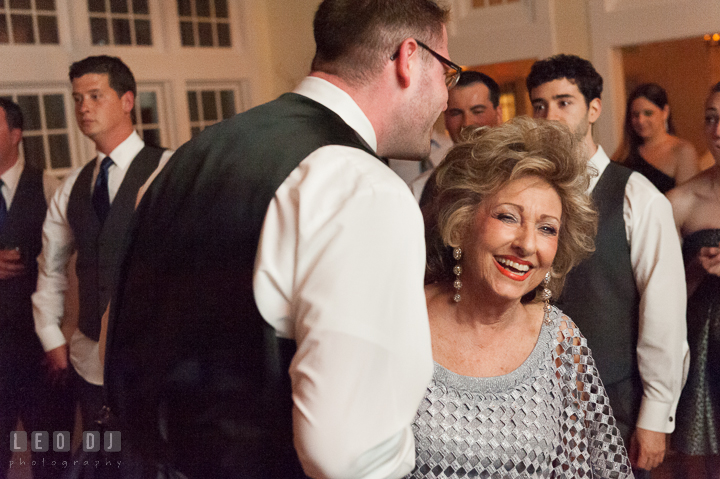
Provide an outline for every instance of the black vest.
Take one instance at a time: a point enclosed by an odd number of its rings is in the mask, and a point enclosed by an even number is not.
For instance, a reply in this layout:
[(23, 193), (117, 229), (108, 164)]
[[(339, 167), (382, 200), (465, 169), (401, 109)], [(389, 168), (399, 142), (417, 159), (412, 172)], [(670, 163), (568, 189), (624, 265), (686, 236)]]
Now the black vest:
[(35, 334), (31, 300), (31, 296), (36, 288), (38, 271), (36, 258), (40, 252), (42, 244), (42, 227), (47, 209), (43, 186), (43, 172), (25, 165), (19, 180), (6, 222), (0, 233), (0, 248), (20, 248), (21, 256), (26, 268), (26, 274), (6, 280), (0, 280), (0, 346), (8, 344), (12, 341), (20, 344), (30, 339), (34, 343), (38, 342)]
[(593, 191), (592, 196), (599, 213), (598, 234), (595, 241), (596, 251), (568, 274), (563, 292), (557, 304), (578, 326), (587, 340), (602, 380), (606, 387), (617, 420), (633, 427), (637, 418), (642, 391), (638, 368), (636, 349), (638, 338), (639, 314), (639, 295), (633, 273), (623, 214), (625, 187), (632, 171), (611, 161)]
[(105, 376), (109, 404), (119, 417), (128, 437), (150, 462), (169, 464), (191, 478), (304, 478), (292, 442), (292, 403), (288, 371), (295, 343), (277, 339), (274, 330), (262, 319), (253, 297), (252, 276), (261, 228), (270, 202), (281, 183), (311, 153), (324, 145), (344, 145), (375, 153), (338, 115), (321, 105), (295, 93), (286, 95), (209, 128), (181, 147), (144, 197), (134, 221), (112, 306)]
[(134, 210), (138, 190), (157, 167), (164, 150), (160, 148), (145, 146), (133, 160), (113, 201), (105, 222), (101, 224), (92, 205), (91, 190), (95, 161), (91, 161), (82, 169), (71, 191), (67, 209), (68, 221), (72, 230), (77, 250), (76, 271), (79, 283), (79, 315), (78, 326), (81, 332), (89, 338), (98, 341), (101, 327), (101, 320), (112, 294), (113, 282), (117, 273), (120, 247)]

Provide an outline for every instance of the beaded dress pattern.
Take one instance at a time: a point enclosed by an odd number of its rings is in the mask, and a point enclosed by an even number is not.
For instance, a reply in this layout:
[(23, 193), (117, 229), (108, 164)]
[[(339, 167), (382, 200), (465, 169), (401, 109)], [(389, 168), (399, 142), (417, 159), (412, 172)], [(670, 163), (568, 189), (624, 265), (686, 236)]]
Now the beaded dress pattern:
[[(706, 274), (687, 302), (687, 333), (690, 350), (690, 367), (686, 384), (682, 392), (678, 405), (676, 430), (672, 437), (673, 448), (683, 453), (693, 455), (720, 455), (720, 294), (720, 277)], [(689, 235), (683, 239), (683, 254), (686, 265), (694, 259), (702, 247), (717, 247), (720, 243), (720, 229), (703, 229)]]
[(571, 320), (554, 306), (549, 314), (551, 324), (543, 324), (537, 344), (531, 354), (521, 366), (507, 375), (488, 378), (461, 376), (435, 364), (434, 374), (413, 424), (416, 443), (416, 466), (408, 478), (633, 478), (629, 461), (604, 389), (585, 339)]

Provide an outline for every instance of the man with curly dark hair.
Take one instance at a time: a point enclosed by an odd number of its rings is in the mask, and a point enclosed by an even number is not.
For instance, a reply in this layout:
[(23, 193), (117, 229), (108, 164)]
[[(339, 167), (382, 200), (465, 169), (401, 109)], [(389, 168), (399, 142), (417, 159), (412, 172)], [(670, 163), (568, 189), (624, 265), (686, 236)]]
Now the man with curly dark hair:
[(570, 55), (558, 55), (535, 63), (526, 79), (535, 117), (564, 122), (584, 144), (589, 168), (597, 170), (599, 177), (591, 181), (590, 190), (600, 214), (595, 253), (567, 275), (565, 290), (557, 303), (578, 325), (586, 336), (605, 384), (618, 425), (627, 446), (637, 477), (643, 477), (664, 460), (666, 436), (674, 429), (674, 416), (683, 382), (684, 363), (687, 359), (685, 312), (686, 299), (684, 273), (680, 246), (669, 202), (645, 177), (611, 161), (592, 137), (592, 126), (600, 117), (603, 80), (589, 61)]

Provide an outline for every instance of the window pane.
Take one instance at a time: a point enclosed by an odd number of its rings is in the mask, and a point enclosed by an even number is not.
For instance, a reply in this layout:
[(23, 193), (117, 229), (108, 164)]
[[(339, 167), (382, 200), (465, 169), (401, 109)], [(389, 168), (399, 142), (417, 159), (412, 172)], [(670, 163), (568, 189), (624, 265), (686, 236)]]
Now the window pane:
[(152, 45), (151, 31), (150, 20), (135, 20), (136, 45)]
[(48, 139), (51, 163), (52, 168), (66, 168), (71, 166), (69, 147), (68, 139), (66, 134), (61, 134), (57, 135), (48, 135)]
[(198, 100), (196, 91), (188, 91), (187, 96), (188, 94), (188, 101), (189, 109), (190, 121), (199, 121)]
[(217, 23), (218, 41), (218, 45), (223, 47), (227, 47), (231, 46), (230, 35), (230, 29), (229, 24), (225, 23)]
[(43, 100), (45, 109), (46, 125), (48, 129), (61, 129), (66, 127), (64, 104), (64, 100), (62, 94), (54, 94), (52, 95), (44, 95)]
[(93, 45), (105, 45), (109, 44), (109, 36), (107, 22), (104, 18), (90, 18), (91, 33), (92, 37), (92, 41)]
[(149, 9), (147, 0), (133, 0), (132, 5), (133, 3), (133, 12), (137, 14), (149, 14)]
[(155, 92), (140, 92), (138, 100), (139, 100), (141, 115), (141, 120), (143, 124), (155, 124), (159, 123), (157, 108), (157, 100)]
[(131, 45), (130, 25), (129, 20), (125, 19), (119, 19), (115, 18), (112, 20), (113, 30), (113, 37), (115, 45)]
[(36, 7), (36, 9), (40, 10), (55, 11), (55, 0), (37, 0), (35, 1)]
[(198, 22), (198, 26), (199, 44), (201, 46), (213, 46), (212, 27), (211, 23), (202, 22)]
[(220, 93), (221, 104), (222, 114), (223, 119), (229, 118), (235, 115), (236, 111), (235, 108), (235, 104), (234, 91), (230, 90), (222, 90)]
[(31, 8), (31, 4), (30, 0), (10, 0), (9, 4), (11, 8), (24, 9), (29, 9)]
[(196, 10), (196, 15), (199, 17), (210, 17), (210, 0), (195, 0)]
[(203, 114), (203, 120), (217, 120), (218, 116), (217, 107), (215, 99), (215, 91), (202, 91), (201, 94)]
[(15, 44), (27, 44), (34, 43), (34, 36), (32, 24), (32, 17), (29, 15), (11, 15), (12, 26), (13, 30), (13, 39)]
[(181, 38), (181, 42), (183, 46), (194, 46), (194, 41), (193, 24), (190, 22), (180, 22)]
[(24, 135), (22, 140), (23, 146), (23, 150), (26, 163), (38, 169), (44, 170), (46, 168), (45, 159), (45, 155), (43, 143), (43, 138), (40, 136), (34, 136)]
[(215, 14), (216, 18), (228, 18), (228, 15), (227, 0), (215, 0)]
[(112, 13), (128, 13), (128, 4), (127, 0), (110, 0), (110, 9)]
[(192, 127), (191, 130), (191, 136), (194, 137), (198, 135), (201, 131), (201, 128), (197, 127)]
[(0, 15), (0, 43), (9, 43), (9, 40), (7, 24), (7, 17), (4, 15)]
[(159, 130), (155, 129), (146, 129), (148, 130), (143, 130), (142, 134), (144, 142), (148, 145), (153, 146), (160, 146), (160, 134)]
[(181, 16), (190, 16), (192, 15), (191, 4), (190, 0), (179, 0), (177, 1), (178, 7), (178, 15)]
[(22, 111), (24, 119), (24, 130), (41, 130), (41, 120), (39, 104), (39, 97), (36, 95), (21, 95), (17, 97), (17, 103), (20, 107)]
[(41, 44), (58, 44), (59, 40), (57, 22), (57, 18), (54, 16), (48, 16), (38, 15), (37, 18), (39, 33), (39, 39)]
[(88, 0), (88, 8), (89, 12), (105, 12), (105, 0)]

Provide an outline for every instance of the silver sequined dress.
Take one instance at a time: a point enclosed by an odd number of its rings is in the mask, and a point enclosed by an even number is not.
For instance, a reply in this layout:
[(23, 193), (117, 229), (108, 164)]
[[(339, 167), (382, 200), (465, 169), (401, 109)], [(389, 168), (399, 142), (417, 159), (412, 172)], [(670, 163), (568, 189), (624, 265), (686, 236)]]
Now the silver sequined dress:
[[(407, 478), (633, 478), (631, 467), (604, 390), (585, 339), (575, 325), (554, 307), (550, 314), (552, 325), (543, 325), (537, 344), (531, 354), (521, 366), (507, 375), (489, 378), (479, 378), (457, 375), (436, 363), (433, 378), (419, 409), (413, 426), (416, 442), (416, 467)], [(564, 339), (558, 342), (559, 331)]]

